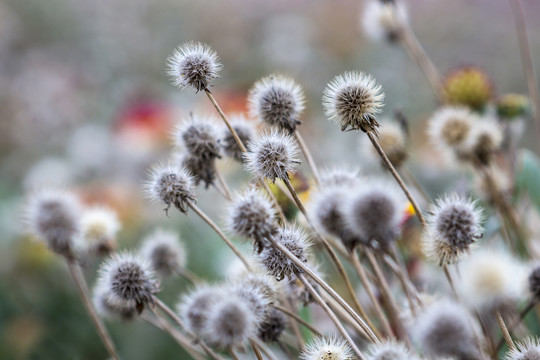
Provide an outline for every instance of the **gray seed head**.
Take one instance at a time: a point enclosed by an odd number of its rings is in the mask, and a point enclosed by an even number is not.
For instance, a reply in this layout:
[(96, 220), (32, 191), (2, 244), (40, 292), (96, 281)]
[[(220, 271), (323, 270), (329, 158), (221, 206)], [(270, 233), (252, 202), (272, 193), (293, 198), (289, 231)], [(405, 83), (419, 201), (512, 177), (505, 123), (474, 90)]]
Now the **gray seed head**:
[(158, 229), (145, 238), (141, 246), (140, 253), (142, 257), (149, 261), (152, 267), (157, 274), (163, 278), (178, 274), (185, 265), (186, 259), (186, 252), (182, 243), (180, 242), (178, 234), (172, 231)]
[(374, 344), (369, 347), (369, 352), (368, 359), (371, 360), (419, 360), (419, 357), (411, 353), (407, 347), (402, 343), (395, 341), (385, 341), (380, 344)]
[(149, 181), (146, 185), (146, 190), (152, 200), (157, 202), (161, 202), (168, 206), (164, 209), (167, 213), (171, 205), (174, 205), (180, 212), (187, 213), (187, 202), (195, 202), (196, 196), (193, 187), (193, 176), (183, 167), (168, 165), (157, 165), (152, 170)]
[(321, 179), (321, 183), (327, 187), (340, 186), (351, 186), (349, 187), (359, 186), (362, 181), (359, 170), (355, 168), (347, 166), (340, 166), (321, 171), (320, 177)]
[(524, 341), (516, 343), (516, 348), (509, 350), (505, 357), (505, 360), (540, 360), (540, 346), (538, 338), (529, 337)]
[(532, 295), (534, 299), (536, 301), (540, 300), (540, 266), (536, 266), (530, 273), (528, 279), (528, 283), (529, 291)]
[(124, 303), (120, 304), (116, 303), (111, 299), (111, 295), (108, 289), (102, 284), (98, 284), (98, 285), (94, 287), (93, 294), (93, 302), (97, 312), (100, 316), (108, 318), (120, 318), (123, 320), (129, 320), (135, 317), (139, 313), (134, 303)]
[(189, 173), (193, 175), (193, 181), (196, 186), (203, 182), (206, 189), (215, 183), (217, 171), (214, 159), (208, 160), (204, 160), (199, 157), (193, 155), (189, 153), (185, 153), (181, 158), (181, 166), (185, 168)]
[(267, 342), (275, 342), (279, 340), (279, 338), (285, 329), (287, 324), (287, 319), (283, 313), (278, 310), (274, 308), (270, 308), (269, 312), (268, 312), (263, 320), (259, 325), (258, 336), (262, 341)]
[(227, 295), (222, 289), (214, 286), (202, 285), (197, 288), (187, 295), (183, 297), (177, 307), (177, 311), (181, 316), (185, 322), (187, 329), (197, 335), (201, 335), (206, 325), (210, 308)]
[(217, 158), (221, 158), (220, 151), (219, 136), (216, 130), (216, 122), (211, 119), (208, 119), (196, 116), (192, 116), (191, 118), (183, 121), (178, 125), (176, 127), (173, 134), (176, 147), (185, 148), (188, 153), (202, 161), (209, 161)]
[[(255, 133), (255, 126), (250, 122), (241, 114), (231, 115), (230, 119), (231, 125), (236, 132), (243, 144), (248, 144), (251, 140)], [(232, 134), (228, 128), (224, 128), (222, 137), (220, 143), (225, 154), (236, 161), (243, 162), (243, 153)]]

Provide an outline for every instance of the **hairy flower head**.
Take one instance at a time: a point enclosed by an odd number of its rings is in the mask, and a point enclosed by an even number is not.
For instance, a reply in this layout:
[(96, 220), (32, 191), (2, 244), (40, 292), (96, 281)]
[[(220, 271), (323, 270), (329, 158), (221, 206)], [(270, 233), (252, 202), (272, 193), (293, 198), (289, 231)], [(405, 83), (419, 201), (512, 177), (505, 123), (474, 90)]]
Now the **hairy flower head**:
[(368, 349), (368, 354), (367, 358), (370, 360), (419, 360), (419, 357), (412, 353), (402, 342), (392, 341), (385, 341), (379, 344), (372, 344)]
[[(253, 122), (248, 120), (241, 114), (234, 114), (230, 116), (230, 121), (232, 128), (233, 128), (243, 144), (248, 144), (256, 132)], [(236, 141), (233, 135), (225, 126), (222, 131), (221, 140), (220, 142), (225, 155), (239, 162), (243, 162), (243, 154), (242, 150)]]
[(137, 315), (138, 311), (134, 303), (125, 302), (119, 303), (111, 299), (110, 289), (102, 284), (98, 284), (93, 288), (92, 300), (98, 314), (103, 317), (108, 318), (113, 318), (130, 319)]
[(475, 66), (464, 66), (452, 71), (445, 77), (444, 82), (445, 97), (448, 103), (458, 105), (466, 106), (474, 110), (481, 111), (492, 98), (494, 93), (494, 86), (492, 81), (484, 70)]
[(84, 210), (81, 219), (81, 235), (86, 247), (90, 253), (100, 256), (107, 255), (116, 249), (116, 234), (120, 228), (120, 224), (116, 213), (112, 210), (106, 207), (100, 206), (94, 206)]
[(499, 150), (503, 140), (503, 130), (496, 120), (492, 119), (483, 119), (474, 123), (471, 129), (470, 133), (465, 142), (460, 154), (462, 158), (469, 160), (473, 160), (473, 164), (479, 163), (483, 165), (488, 165), (490, 164), (494, 154)]
[(177, 311), (183, 319), (189, 331), (200, 336), (206, 325), (210, 308), (221, 299), (226, 297), (227, 293), (221, 288), (204, 284), (199, 286), (189, 293), (183, 296), (176, 307)]
[(167, 277), (179, 273), (186, 263), (186, 251), (184, 245), (180, 240), (178, 234), (172, 231), (161, 229), (157, 229), (146, 237), (141, 244), (140, 254), (144, 259), (148, 260), (156, 273), (162, 277)]
[(187, 203), (196, 201), (196, 195), (193, 186), (193, 176), (183, 167), (171, 165), (165, 165), (159, 164), (154, 167), (150, 174), (150, 178), (146, 185), (146, 190), (150, 198), (156, 202), (163, 202), (166, 206), (165, 211), (167, 212), (171, 205), (174, 205), (180, 212), (187, 213)]
[(474, 115), (471, 111), (463, 107), (443, 107), (435, 112), (429, 120), (428, 125), (428, 134), (431, 141), (435, 146), (443, 150), (447, 150), (454, 151), (458, 150), (462, 147), (469, 135), (474, 123), (478, 120), (478, 116)]
[(216, 128), (217, 122), (210, 118), (206, 118), (197, 116), (193, 116), (188, 119), (185, 119), (178, 124), (176, 126), (173, 133), (173, 138), (176, 146), (184, 149), (192, 155), (198, 158), (202, 161), (210, 161), (221, 157), (220, 153), (219, 134)]
[(506, 355), (504, 360), (536, 360), (540, 359), (540, 343), (538, 338), (530, 337), (525, 340), (516, 343), (516, 349), (510, 349)]
[(360, 171), (356, 168), (348, 166), (337, 166), (327, 169), (323, 169), (320, 174), (321, 183), (328, 187), (335, 186), (357, 186), (361, 183), (362, 179), (360, 175)]
[(408, 21), (408, 14), (407, 9), (403, 1), (390, 1), (370, 0), (365, 6), (361, 15), (360, 21), (364, 32), (369, 38), (375, 41), (385, 40), (391, 42), (399, 41), (403, 27)]
[(311, 342), (307, 344), (300, 355), (300, 360), (350, 360), (354, 359), (352, 350), (346, 342), (345, 340), (335, 337), (317, 337)]

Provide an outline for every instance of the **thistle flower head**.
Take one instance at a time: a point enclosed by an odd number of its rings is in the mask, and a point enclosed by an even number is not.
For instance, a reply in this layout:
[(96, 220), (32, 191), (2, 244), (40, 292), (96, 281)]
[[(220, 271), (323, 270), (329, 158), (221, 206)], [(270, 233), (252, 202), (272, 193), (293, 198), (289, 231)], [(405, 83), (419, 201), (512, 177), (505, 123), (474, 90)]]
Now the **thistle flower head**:
[(270, 305), (275, 302), (278, 296), (279, 288), (278, 284), (274, 278), (262, 272), (263, 268), (259, 266), (258, 270), (254, 272), (247, 272), (238, 277), (235, 281), (240, 283), (247, 287), (251, 287), (255, 289), (263, 295), (267, 300)]
[(402, 343), (395, 341), (386, 341), (379, 344), (374, 344), (369, 347), (368, 360), (416, 360), (420, 358), (413, 354), (412, 354), (406, 346)]
[(428, 134), (432, 143), (443, 150), (450, 150), (454, 151), (460, 148), (468, 137), (475, 121), (479, 118), (466, 108), (462, 107), (444, 107), (435, 112), (429, 120), (428, 125)]
[(278, 229), (275, 220), (275, 211), (267, 196), (254, 188), (250, 188), (239, 196), (234, 199), (229, 208), (227, 219), (227, 226), (230, 231), (244, 238), (253, 239), (256, 253), (260, 253), (267, 242), (267, 239), (277, 233)]
[(482, 358), (479, 352), (479, 345), (475, 343), (476, 335), (477, 331), (473, 317), (461, 305), (448, 301), (439, 301), (426, 308), (423, 312), (419, 314), (414, 325), (413, 332), (413, 337), (428, 356), (446, 357), (445, 356), (461, 359), (480, 359)]
[(503, 140), (503, 130), (495, 120), (487, 119), (483, 119), (474, 123), (461, 151), (461, 156), (467, 159), (475, 160), (473, 164), (477, 162), (483, 165), (489, 165), (496, 151), (499, 150)]
[(203, 161), (210, 161), (216, 158), (221, 158), (220, 152), (219, 135), (216, 129), (216, 124), (217, 122), (211, 119), (197, 116), (193, 116), (182, 121), (175, 127), (173, 134), (173, 138), (176, 146), (180, 148), (184, 148), (193, 156)]
[(372, 246), (376, 248), (386, 248), (391, 242), (395, 241), (399, 233), (399, 226), (402, 219), (402, 211), (405, 207), (405, 202), (401, 195), (392, 184), (379, 181), (373, 181), (365, 184), (351, 195), (347, 201), (345, 213), (347, 224), (352, 231), (364, 244)]
[[(278, 281), (283, 279), (286, 277), (291, 278), (298, 269), (296, 265), (284, 254), (272, 246), (268, 246), (261, 252), (260, 257), (261, 261), (264, 265), (270, 275), (275, 276)], [(310, 245), (306, 234), (298, 228), (292, 226), (288, 226), (280, 229), (274, 237), (276, 241), (285, 247), (299, 259), (304, 262), (307, 262), (307, 255)]]
[(185, 322), (187, 329), (191, 332), (197, 335), (201, 335), (206, 325), (210, 308), (221, 299), (227, 297), (227, 293), (219, 287), (206, 285), (200, 285), (188, 294), (183, 296), (181, 300), (176, 307), (177, 311), (181, 316)]
[[(407, 149), (407, 135), (404, 130), (403, 127), (395, 122), (387, 121), (379, 129), (379, 144), (392, 164), (398, 169), (406, 160), (408, 156)], [(361, 143), (365, 150), (365, 152), (370, 154), (374, 158), (380, 160), (380, 158), (374, 147), (372, 146), (371, 142), (366, 139), (362, 139)]]
[(93, 288), (92, 300), (98, 314), (103, 317), (108, 318), (114, 318), (119, 317), (122, 319), (130, 319), (134, 317), (138, 312), (134, 303), (122, 303), (120, 304), (111, 299), (111, 295), (109, 289), (103, 284), (98, 284)]
[(164, 278), (180, 272), (181, 269), (185, 266), (186, 260), (186, 251), (184, 245), (180, 242), (178, 234), (172, 231), (157, 229), (144, 239), (140, 249), (140, 255), (149, 262), (154, 271), (160, 276)]
[(150, 174), (150, 178), (146, 186), (146, 190), (150, 198), (155, 201), (164, 203), (166, 206), (165, 211), (167, 212), (171, 205), (174, 205), (180, 212), (187, 213), (187, 203), (196, 201), (196, 195), (193, 186), (193, 176), (183, 167), (171, 165), (160, 165), (154, 167)]
[(229, 289), (236, 295), (244, 300), (250, 309), (257, 318), (261, 320), (265, 317), (270, 308), (271, 301), (272, 299), (268, 298), (262, 289), (250, 283), (246, 283), (242, 282), (237, 283), (233, 281), (231, 281)]
[(301, 123), (298, 119), (304, 108), (304, 96), (301, 88), (294, 80), (288, 77), (276, 74), (274, 74), (263, 78), (255, 83), (249, 92), (248, 98), (250, 114), (254, 117), (269, 125), (291, 133), (295, 131), (297, 125)]
[(355, 186), (359, 185), (362, 179), (360, 175), (360, 172), (357, 168), (345, 166), (340, 166), (327, 169), (323, 169), (320, 174), (321, 183), (327, 187), (336, 186)]
[(232, 294), (220, 299), (209, 308), (207, 320), (202, 335), (204, 339), (214, 346), (225, 349), (232, 348), (240, 346), (244, 343), (251, 337), (256, 335), (258, 319), (244, 299), (238, 297)]
[(267, 342), (275, 342), (279, 340), (279, 338), (285, 329), (287, 325), (287, 319), (283, 313), (275, 308), (271, 307), (259, 325), (258, 336), (262, 341)]
[(494, 94), (494, 86), (492, 81), (484, 70), (475, 66), (464, 66), (450, 72), (444, 79), (444, 86), (446, 101), (451, 104), (463, 105), (475, 110), (479, 111), (483, 110)]
[(436, 203), (432, 206), (426, 218), (427, 224), (423, 236), (423, 245), (425, 254), (429, 257), (436, 260), (440, 266), (457, 262), (460, 258), (470, 247), (474, 242), (482, 236), (482, 229), (481, 222), (483, 218), (483, 213), (474, 200), (462, 197), (456, 194), (452, 194), (438, 199)]
[(516, 349), (510, 349), (506, 355), (504, 360), (536, 360), (540, 359), (540, 343), (538, 338), (530, 337), (525, 340), (521, 342), (516, 343)]
[(82, 238), (89, 252), (99, 256), (107, 255), (116, 249), (116, 234), (120, 228), (120, 224), (118, 220), (117, 215), (114, 211), (108, 208), (100, 206), (95, 206), (84, 210), (81, 219), (81, 232)]
[(44, 189), (35, 192), (28, 197), (24, 216), (27, 226), (31, 233), (41, 240), (45, 242), (52, 251), (73, 261), (78, 247), (76, 242), (80, 235), (80, 206), (79, 201), (75, 195), (66, 191), (50, 189)]
[(328, 118), (341, 126), (342, 131), (349, 130), (361, 130), (365, 132), (372, 132), (376, 133), (379, 125), (374, 117), (380, 112), (383, 105), (384, 96), (381, 85), (377, 83), (371, 75), (356, 71), (350, 71), (337, 76), (328, 84), (324, 91), (323, 98), (323, 107)]
[(294, 173), (296, 165), (300, 163), (296, 158), (298, 151), (297, 145), (291, 136), (285, 134), (280, 132), (272, 131), (272, 132), (256, 136), (252, 140), (248, 145), (248, 151), (244, 154), (247, 170), (259, 178), (267, 178), (273, 181), (277, 178), (282, 179), (287, 179), (290, 173)]
[(206, 189), (215, 182), (217, 174), (216, 166), (214, 159), (210, 160), (205, 160), (188, 152), (181, 154), (176, 154), (176, 159), (180, 163), (181, 167), (185, 168), (193, 178), (193, 182), (195, 186), (198, 186), (202, 181)]
[(530, 272), (528, 278), (528, 289), (534, 300), (540, 300), (540, 265), (536, 265)]
[(219, 76), (219, 71), (223, 68), (216, 53), (208, 45), (198, 42), (189, 42), (178, 46), (168, 58), (168, 74), (170, 75), (173, 85), (181, 89), (190, 86), (194, 88), (198, 91), (204, 90), (208, 90), (214, 80)]
[(109, 295), (110, 304), (115, 307), (122, 308), (128, 308), (135, 307), (140, 313), (146, 304), (153, 304), (153, 300), (154, 294), (158, 292), (158, 283), (155, 278), (154, 273), (149, 263), (140, 257), (128, 252), (113, 255), (100, 266), (99, 275), (96, 286), (105, 288)]
[(372, 41), (380, 41), (385, 40), (389, 42), (394, 42), (400, 40), (400, 37), (403, 26), (408, 22), (408, 13), (405, 4), (401, 1), (389, 1), (371, 0), (365, 6), (360, 20), (364, 32)]
[(353, 353), (349, 346), (345, 340), (334, 337), (326, 338), (328, 337), (319, 337), (307, 344), (300, 355), (300, 360), (353, 360)]
[[(244, 145), (250, 142), (256, 131), (254, 124), (246, 119), (242, 114), (234, 114), (230, 116), (230, 122), (232, 127)], [(225, 155), (239, 162), (243, 162), (243, 153), (229, 129), (224, 127), (220, 142)]]

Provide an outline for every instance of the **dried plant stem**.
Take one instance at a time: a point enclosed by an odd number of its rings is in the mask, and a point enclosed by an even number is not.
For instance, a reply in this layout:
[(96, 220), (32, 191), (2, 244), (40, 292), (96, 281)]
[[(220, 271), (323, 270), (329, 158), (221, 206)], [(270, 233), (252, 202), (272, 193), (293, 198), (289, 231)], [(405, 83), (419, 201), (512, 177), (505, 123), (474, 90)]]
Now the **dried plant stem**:
[(287, 178), (283, 180), (293, 198), (298, 208), (304, 216), (312, 229), (314, 233), (323, 245), (337, 269), (340, 275), (343, 279), (353, 303), (359, 314), (365, 320), (368, 325), (377, 336), (380, 337), (377, 330), (371, 322), (362, 306), (361, 305), (358, 299), (355, 291), (345, 269), (334, 251), (325, 239), (316, 228), (311, 221), (305, 208), (299, 198), (289, 179)]
[(523, 8), (520, 0), (509, 0), (511, 5), (515, 20), (518, 40), (521, 54), (521, 58), (527, 83), (529, 95), (532, 105), (533, 116), (535, 121), (538, 140), (537, 142), (540, 144), (540, 91), (538, 87), (536, 72), (534, 67), (527, 28)]
[(308, 291), (313, 297), (315, 300), (323, 309), (328, 315), (338, 330), (344, 338), (349, 344), (359, 359), (366, 360), (366, 359), (362, 353), (358, 348), (337, 317), (334, 312), (330, 309), (326, 303), (317, 292), (310, 283), (306, 279), (303, 274), (297, 273), (297, 276), (304, 285)]
[[(408, 300), (410, 309), (414, 317), (416, 315), (415, 302), (420, 304), (421, 302), (415, 288), (411, 283), (409, 278), (405, 275), (403, 270), (399, 266), (390, 256), (384, 255), (382, 258), (383, 260), (396, 276), (400, 282), (402, 286), (404, 292)], [(413, 297), (414, 295), (414, 301)]]
[(230, 349), (229, 347), (228, 352), (233, 360), (240, 360), (239, 356), (236, 353), (231, 347)]
[[(520, 312), (518, 319), (512, 323), (511, 323), (509, 328), (508, 329), (509, 332), (513, 331), (523, 320), (528, 313), (533, 309), (536, 304), (533, 300)], [(495, 351), (496, 351), (497, 354), (498, 352), (502, 346), (505, 340), (504, 336), (498, 343)]]
[(286, 315), (290, 317), (308, 329), (314, 334), (317, 336), (322, 336), (322, 334), (313, 326), (308, 322), (303, 319), (298, 315), (291, 311), (279, 305), (274, 304), (273, 307), (275, 308)]
[(320, 291), (320, 295), (335, 313), (342, 321), (347, 323), (354, 329), (358, 336), (362, 337), (369, 340), (369, 338), (365, 331), (358, 324), (349, 313), (345, 311), (343, 307), (330, 295), (325, 291)]
[(270, 199), (274, 205), (277, 211), (279, 216), (282, 223), (283, 224), (287, 223), (287, 220), (283, 211), (275, 195), (274, 194), (271, 190), (266, 180), (262, 179), (258, 181), (260, 185), (261, 184), (270, 198)]
[(183, 269), (180, 269), (179, 274), (180, 275), (194, 285), (199, 284), (201, 281), (201, 279), (194, 273), (185, 268), (181, 268)]
[(320, 178), (318, 169), (310, 151), (301, 135), (297, 129), (294, 133), (294, 135), (305, 157), (312, 172), (314, 178), (317, 185), (320, 185)]
[(366, 271), (360, 261), (357, 253), (353, 250), (351, 253), (352, 262), (360, 280), (372, 303), (376, 314), (379, 320), (388, 336), (393, 336), (393, 332), (391, 328), (390, 324), (380, 305), (378, 300), (375, 295), (372, 289), (366, 274)]
[(455, 299), (459, 301), (459, 297), (454, 283), (453, 279), (451, 275), (447, 264), (443, 264), (443, 271), (447, 280), (447, 281), (449, 284), (453, 295)]
[(78, 264), (71, 260), (67, 260), (67, 264), (70, 272), (75, 282), (82, 301), (99, 335), (109, 354), (113, 359), (117, 360), (121, 359), (118, 355), (113, 342), (106, 328), (101, 319), (98, 315), (90, 299), (89, 290), (86, 280)]
[[(299, 349), (303, 348), (305, 344), (304, 339), (300, 331), (300, 329), (296, 320), (297, 319), (291, 319), (290, 324), (296, 339), (297, 343)], [(282, 296), (282, 299), (288, 309), (289, 309), (290, 313), (294, 313), (293, 308), (292, 302), (290, 300), (287, 296)]]
[(371, 132), (367, 132), (367, 135), (375, 148), (377, 152), (387, 167), (390, 172), (397, 182), (413, 207), (416, 215), (420, 221), (423, 227), (425, 227), (426, 223), (425, 219), (417, 203), (411, 194), (409, 190), (392, 164), (383, 150), (374, 134)]
[(224, 197), (228, 200), (232, 200), (231, 192), (230, 189), (227, 184), (220, 171), (216, 170), (216, 177), (222, 189)]
[(220, 194), (222, 196), (227, 200), (230, 200), (227, 195), (225, 191), (221, 185), (214, 183), (212, 185)]
[(249, 339), (250, 345), (257, 359), (258, 360), (264, 360), (260, 350), (258, 346), (254, 341), (255, 340)]
[(267, 357), (271, 360), (278, 360), (277, 358), (269, 348), (262, 342), (257, 338), (253, 338), (252, 340), (264, 354)]
[(500, 312), (501, 311), (496, 311), (495, 317), (500, 328), (504, 339), (507, 344), (509, 349), (511, 350), (515, 350), (515, 345), (513, 341), (509, 331)]
[(188, 205), (196, 214), (212, 228), (227, 245), (243, 263), (248, 271), (252, 271), (248, 261), (232, 242), (214, 222), (199, 208), (193, 203), (189, 202)]
[(417, 190), (418, 193), (422, 198), (424, 202), (429, 204), (431, 201), (428, 194), (422, 186), (418, 181), (412, 172), (404, 166), (401, 166), (399, 169), (404, 180), (407, 183)]

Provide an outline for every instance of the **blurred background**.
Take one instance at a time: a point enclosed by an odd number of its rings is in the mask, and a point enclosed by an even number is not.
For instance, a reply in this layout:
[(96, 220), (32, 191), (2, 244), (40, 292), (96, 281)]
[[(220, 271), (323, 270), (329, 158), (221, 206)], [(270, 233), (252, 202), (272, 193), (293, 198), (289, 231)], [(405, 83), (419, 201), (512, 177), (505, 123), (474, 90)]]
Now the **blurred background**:
[[(181, 92), (171, 86), (165, 71), (167, 57), (178, 44), (193, 40), (209, 43), (221, 57), (224, 68), (212, 91), (226, 112), (244, 112), (246, 92), (256, 80), (275, 71), (290, 75), (304, 87), (308, 99), (301, 129), (320, 166), (349, 162), (369, 169), (356, 133), (342, 133), (325, 119), (320, 101), (325, 84), (342, 71), (357, 69), (369, 72), (381, 83), (386, 94), (385, 116), (400, 108), (411, 123), (410, 167), (428, 190), (436, 195), (454, 181), (427, 142), (424, 124), (435, 109), (434, 97), (422, 73), (398, 46), (368, 41), (359, 23), (363, 1), (357, 0), (192, 0), (0, 0), (0, 359), (104, 359), (106, 354), (85, 312), (63, 262), (27, 236), (20, 220), (24, 193), (40, 185), (64, 185), (74, 189), (90, 204), (106, 204), (118, 212), (123, 225), (119, 235), (120, 248), (136, 248), (142, 237), (158, 225), (179, 231), (189, 250), (189, 269), (208, 279), (223, 277), (224, 268), (234, 272), (230, 254), (199, 219), (174, 213), (165, 218), (159, 206), (150, 205), (141, 192), (149, 164), (165, 158), (172, 147), (169, 132), (173, 124), (191, 111), (213, 115), (213, 110), (205, 96), (189, 90)], [(457, 0), (451, 1), (409, 0), (410, 24), (433, 61), (444, 74), (465, 65), (478, 65), (491, 80), (493, 98), (506, 93), (527, 93), (510, 5), (507, 0)], [(183, 358), (176, 344), (165, 335), (141, 323), (110, 322), (111, 333), (125, 359)], [(524, 0), (533, 55), (540, 70), (540, 1)], [(215, 190), (200, 188), (201, 207), (220, 223), (225, 205)], [(232, 185), (247, 179), (239, 165), (222, 160), (219, 165)], [(187, 284), (177, 279), (163, 283), (163, 298), (172, 303)], [(537, 150), (532, 121), (526, 117), (522, 146)], [(91, 282), (98, 261), (89, 261), (86, 265)]]

